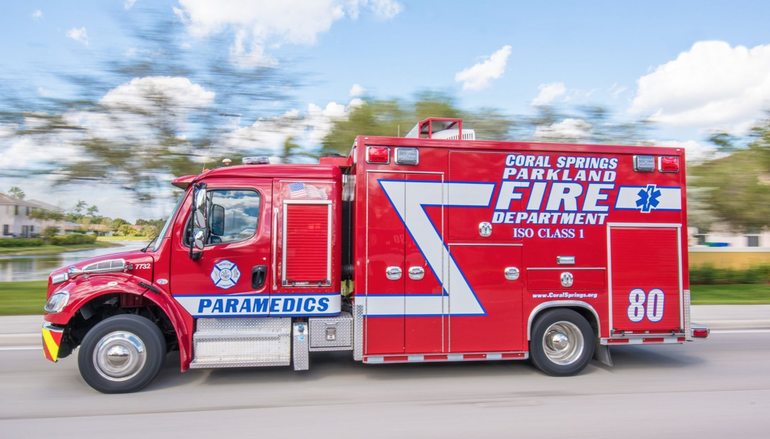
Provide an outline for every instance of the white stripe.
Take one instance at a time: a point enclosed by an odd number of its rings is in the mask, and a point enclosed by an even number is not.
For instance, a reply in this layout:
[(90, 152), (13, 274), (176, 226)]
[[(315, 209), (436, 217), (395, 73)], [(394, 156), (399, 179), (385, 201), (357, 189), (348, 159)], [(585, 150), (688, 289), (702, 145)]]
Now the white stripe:
[(14, 346), (10, 347), (0, 347), (0, 351), (14, 351), (33, 350), (41, 350), (44, 348), (41, 346)]
[[(414, 239), (440, 283), (449, 294), (451, 305), (451, 314), (483, 315), (484, 311), (470, 286), (444, 244), (443, 239), (421, 206), (427, 205), (477, 207), (487, 207), (491, 202), (491, 198), (495, 187), (495, 183), (454, 183), (381, 180), (380, 184), (395, 208), (399, 216)], [(417, 301), (413, 310), (411, 300), (405, 302), (405, 315), (443, 315), (447, 308), (437, 309), (438, 303), (444, 306), (443, 302), (432, 298), (422, 304), (431, 312), (427, 313)], [(378, 315), (371, 307), (372, 303), (368, 303), (367, 315)]]
[(37, 336), (41, 336), (41, 332), (38, 332), (34, 333), (29, 333), (9, 334), (0, 334), (0, 338), (9, 337), (7, 338), (14, 337), (18, 337)]
[[(620, 188), (618, 192), (617, 201), (615, 205), (615, 209), (627, 209), (642, 210), (635, 203), (640, 199), (639, 192), (646, 189), (646, 186), (626, 186)], [(655, 188), (662, 193), (656, 200), (660, 203), (650, 210), (681, 210), (681, 188)]]
[[(761, 333), (770, 333), (770, 329), (764, 328), (766, 329), (714, 329), (709, 332), (712, 334), (738, 334)], [(697, 338), (699, 337), (694, 337)]]

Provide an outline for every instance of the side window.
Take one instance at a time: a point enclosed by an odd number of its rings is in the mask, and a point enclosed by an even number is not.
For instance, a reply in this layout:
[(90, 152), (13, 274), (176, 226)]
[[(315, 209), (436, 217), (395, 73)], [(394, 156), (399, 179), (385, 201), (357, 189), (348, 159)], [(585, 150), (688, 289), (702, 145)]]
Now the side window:
[(251, 190), (212, 190), (208, 192), (210, 205), (209, 214), (209, 240), (208, 244), (213, 245), (243, 241), (255, 235), (257, 229), (261, 204), (261, 198), (258, 192)]

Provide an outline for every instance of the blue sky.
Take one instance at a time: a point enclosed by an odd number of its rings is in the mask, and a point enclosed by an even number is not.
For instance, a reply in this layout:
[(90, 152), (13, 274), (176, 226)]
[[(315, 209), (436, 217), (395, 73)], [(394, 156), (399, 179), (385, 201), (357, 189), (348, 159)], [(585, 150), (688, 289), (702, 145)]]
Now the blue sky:
[[(221, 39), (216, 49), (232, 55), (233, 62), (275, 64), (308, 78), (309, 84), (296, 90), (291, 104), (301, 116), (317, 110), (315, 140), (324, 130), (323, 116), (344, 117), (346, 107), (355, 97), (408, 98), (424, 88), (444, 91), (456, 96), (463, 108), (493, 107), (511, 114), (533, 114), (537, 102), (567, 108), (583, 104), (601, 104), (614, 110), (619, 121), (651, 116), (659, 122), (651, 140), (684, 146), (697, 156), (706, 148), (705, 138), (714, 128), (743, 133), (762, 113), (770, 94), (770, 36), (765, 29), (770, 2), (744, 1), (593, 1), (587, 2), (348, 0), (286, 0), (280, 3), (258, 0), (207, 1), (203, 0), (153, 1), (114, 0), (97, 2), (77, 1), (8, 2), (0, 19), (0, 30), (4, 43), (0, 48), (0, 71), (23, 94), (67, 95), (68, 89), (59, 75), (100, 69), (104, 60), (128, 55), (138, 44), (127, 32), (126, 23), (147, 20), (146, 10), (185, 24), (184, 40), (192, 54), (213, 38)], [(468, 90), (456, 75), (479, 64), (469, 75), (479, 81)], [(39, 183), (17, 182), (39, 198), (46, 192)], [(140, 216), (105, 206), (101, 211), (111, 216)], [(59, 195), (60, 204), (68, 208), (76, 195), (65, 191)], [(367, 90), (362, 96), (351, 96), (354, 83)], [(160, 207), (138, 212), (159, 216), (165, 208)], [(7, 190), (10, 181), (0, 178), (0, 188)], [(7, 143), (0, 150), (10, 157)], [(255, 121), (239, 121), (244, 128)], [(280, 116), (266, 111), (265, 117)], [(99, 205), (99, 198), (88, 202)]]

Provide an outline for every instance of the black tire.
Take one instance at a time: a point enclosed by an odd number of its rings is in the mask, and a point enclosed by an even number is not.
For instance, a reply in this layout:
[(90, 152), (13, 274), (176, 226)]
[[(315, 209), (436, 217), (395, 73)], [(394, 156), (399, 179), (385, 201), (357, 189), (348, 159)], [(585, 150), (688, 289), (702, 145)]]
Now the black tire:
[[(533, 364), (542, 371), (551, 376), (570, 376), (578, 374), (587, 366), (593, 356), (595, 345), (595, 335), (588, 321), (578, 313), (570, 309), (560, 308), (547, 311), (539, 316), (533, 326), (530, 342), (530, 357)], [(567, 345), (562, 345), (554, 342), (554, 336), (558, 337), (562, 334), (567, 340)], [(546, 340), (546, 332), (552, 333)]]
[[(139, 390), (146, 386), (158, 375), (164, 364), (167, 351), (164, 337), (157, 325), (144, 317), (126, 314), (111, 317), (99, 323), (87, 333), (81, 344), (78, 356), (78, 363), (81, 376), (94, 389), (103, 393), (127, 393)], [(112, 359), (119, 363), (117, 368), (110, 371), (109, 367), (113, 365)], [(105, 354), (114, 347), (114, 355), (110, 356)], [(97, 360), (97, 353), (102, 362)], [(137, 352), (144, 351), (144, 355)], [(122, 372), (126, 376), (119, 376)], [(136, 347), (141, 345), (143, 349)], [(130, 354), (120, 355), (126, 352)]]

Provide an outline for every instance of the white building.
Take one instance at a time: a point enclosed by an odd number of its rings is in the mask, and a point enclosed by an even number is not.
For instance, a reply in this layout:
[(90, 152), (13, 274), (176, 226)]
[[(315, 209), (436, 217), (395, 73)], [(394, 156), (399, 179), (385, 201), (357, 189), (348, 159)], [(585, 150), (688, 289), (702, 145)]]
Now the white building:
[(759, 233), (735, 233), (725, 226), (716, 225), (708, 233), (699, 233), (698, 229), (693, 227), (689, 227), (689, 240), (690, 246), (719, 247), (746, 248), (757, 247), (766, 248), (770, 247), (770, 232), (766, 231)]
[(43, 220), (30, 218), (29, 216), (33, 209), (39, 209), (50, 210), (64, 213), (64, 209), (36, 200), (22, 200), (0, 193), (0, 237), (26, 237), (35, 236), (42, 233), (45, 228), (49, 226), (54, 226), (59, 227), (60, 233), (63, 231), (63, 221)]

